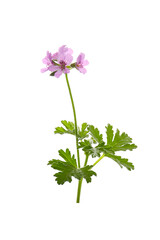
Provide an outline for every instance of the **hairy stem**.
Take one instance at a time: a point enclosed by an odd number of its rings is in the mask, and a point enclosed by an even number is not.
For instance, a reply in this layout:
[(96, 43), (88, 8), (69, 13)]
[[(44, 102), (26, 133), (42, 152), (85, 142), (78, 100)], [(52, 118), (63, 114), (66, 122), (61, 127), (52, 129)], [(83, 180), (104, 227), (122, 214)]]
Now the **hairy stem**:
[[(77, 196), (77, 201), (75, 202), (79, 203), (80, 201), (80, 196), (82, 184), (83, 179), (82, 177), (79, 181), (78, 185)], [(88, 160), (88, 157), (90, 156), (86, 155), (85, 163), (84, 164), (84, 168), (87, 164)]]
[(81, 178), (78, 182), (78, 187), (77, 194), (77, 198), (76, 203), (80, 203), (80, 199), (81, 189), (83, 178)]
[[(67, 84), (69, 92), (70, 97), (73, 110), (74, 119), (75, 127), (76, 143), (77, 154), (78, 168), (80, 168), (80, 158), (78, 146), (78, 135), (77, 124), (76, 113), (73, 99), (71, 90), (68, 78), (68, 76), (69, 75), (65, 74)], [(77, 196), (77, 203), (81, 202), (80, 201), (80, 195), (81, 191), (82, 179), (78, 181), (78, 185)]]
[(92, 166), (94, 167), (99, 161), (105, 157), (105, 154), (103, 154)]
[(78, 168), (80, 168), (80, 159), (78, 145), (78, 137), (77, 124), (76, 113), (73, 99), (71, 89), (69, 83), (68, 76), (69, 75), (65, 74), (66, 78), (66, 80), (69, 92), (72, 105), (74, 118), (75, 128), (76, 141), (77, 155), (78, 164)]
[(85, 163), (84, 164), (84, 168), (86, 166), (88, 161), (89, 155), (86, 155)]

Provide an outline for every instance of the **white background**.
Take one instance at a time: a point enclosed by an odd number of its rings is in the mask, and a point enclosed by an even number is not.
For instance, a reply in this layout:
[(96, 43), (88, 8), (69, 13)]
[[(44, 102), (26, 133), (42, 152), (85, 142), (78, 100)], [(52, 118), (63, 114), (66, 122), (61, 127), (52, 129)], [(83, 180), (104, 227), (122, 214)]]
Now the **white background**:
[[(160, 165), (159, 148), (160, 144), (159, 109), (160, 97), (159, 93), (160, 69), (160, 10), (159, 1), (153, 0), (133, 0), (91, 1), (87, 0), (75, 1), (54, 0), (36, 1), (32, 0), (24, 1), (10, 1), (1, 2), (0, 11), (1, 36), (0, 41), (0, 101), (1, 105), (0, 142), (1, 151), (0, 164), (0, 213), (1, 227), (0, 236), (1, 240), (70, 239), (107, 239), (111, 240), (160, 239), (160, 207), (159, 186), (160, 180), (159, 169)], [(132, 137), (138, 148), (132, 152), (126, 152), (123, 156), (127, 157), (135, 164), (135, 170), (131, 172), (120, 168), (116, 163), (109, 159), (103, 159), (95, 168), (97, 175), (89, 185), (83, 182), (81, 200), (79, 205), (75, 203), (77, 187), (77, 180), (73, 180), (71, 184), (67, 183), (59, 187), (54, 180), (54, 170), (47, 166), (47, 162), (53, 158), (58, 158), (58, 149), (68, 147), (75, 153), (75, 139), (71, 136), (54, 135), (54, 128), (59, 125), (61, 120), (73, 120), (73, 115), (64, 75), (58, 79), (49, 77), (49, 73), (40, 74), (40, 70), (43, 66), (42, 59), (48, 50), (54, 53), (63, 43), (73, 49), (75, 60), (80, 52), (84, 52), (90, 63), (87, 68), (88, 72), (85, 76), (74, 69), (69, 76), (77, 113), (78, 123), (87, 122), (98, 127), (102, 133), (106, 133), (104, 126), (109, 123), (126, 132)]]

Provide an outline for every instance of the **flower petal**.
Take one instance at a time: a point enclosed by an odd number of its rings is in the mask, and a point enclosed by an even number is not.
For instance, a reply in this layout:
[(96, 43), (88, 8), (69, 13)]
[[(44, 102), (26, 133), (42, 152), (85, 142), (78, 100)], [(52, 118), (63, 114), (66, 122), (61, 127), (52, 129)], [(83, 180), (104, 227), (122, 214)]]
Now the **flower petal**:
[(53, 60), (57, 60), (58, 56), (58, 52), (57, 52), (53, 54), (52, 57)]
[(52, 59), (52, 55), (48, 50), (47, 52), (47, 56), (46, 56), (50, 61)]
[(41, 73), (43, 73), (47, 71), (49, 69), (47, 68), (43, 68), (39, 71), (41, 71)]
[(83, 63), (84, 67), (85, 66), (89, 64), (89, 61), (88, 60), (84, 60)]
[(51, 63), (50, 62), (47, 57), (46, 57), (42, 59), (42, 62), (47, 65)]
[(82, 73), (84, 74), (88, 71), (84, 68), (80, 68), (78, 70)]
[(53, 72), (58, 70), (59, 68), (59, 66), (51, 65), (48, 67), (48, 70)]
[(84, 53), (80, 53), (78, 57), (77, 58), (77, 64), (82, 64), (85, 57), (85, 54)]
[(69, 47), (67, 53), (72, 55), (73, 54), (73, 50), (70, 48)]
[(65, 63), (68, 65), (70, 65), (73, 59), (73, 56), (69, 54), (66, 54), (65, 59)]
[(60, 53), (64, 53), (68, 51), (68, 47), (67, 49), (66, 45), (64, 45), (60, 47), (58, 51)]
[(55, 74), (54, 76), (57, 78), (58, 78), (62, 75), (62, 71), (60, 70), (58, 70)]
[(65, 61), (65, 54), (63, 53), (59, 53), (57, 59), (60, 64), (60, 61)]
[(70, 72), (71, 71), (67, 68), (66, 67), (63, 71), (64, 74), (65, 72), (65, 74)]

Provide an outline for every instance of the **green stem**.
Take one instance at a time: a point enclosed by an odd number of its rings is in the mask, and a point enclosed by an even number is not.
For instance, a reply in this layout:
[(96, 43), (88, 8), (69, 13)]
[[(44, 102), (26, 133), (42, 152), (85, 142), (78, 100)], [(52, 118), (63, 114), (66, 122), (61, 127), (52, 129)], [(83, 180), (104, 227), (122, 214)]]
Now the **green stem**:
[(81, 178), (78, 182), (78, 186), (77, 195), (77, 199), (76, 203), (80, 203), (80, 199), (81, 189), (83, 178)]
[(80, 159), (78, 145), (78, 137), (77, 124), (76, 113), (73, 99), (71, 90), (68, 79), (68, 75), (66, 73), (65, 75), (67, 84), (69, 92), (72, 105), (74, 117), (75, 127), (76, 142), (77, 153), (78, 167), (79, 169), (80, 167)]
[[(65, 74), (67, 84), (69, 92), (72, 105), (74, 118), (75, 127), (76, 143), (77, 154), (78, 168), (80, 168), (80, 158), (78, 146), (78, 135), (77, 124), (76, 113), (73, 99), (71, 89), (69, 83), (68, 76), (69, 75)], [(77, 203), (81, 202), (80, 201), (80, 199), (81, 187), (83, 178), (81, 179), (80, 179), (78, 183), (77, 198)]]
[(86, 166), (88, 161), (89, 155), (86, 155), (85, 163), (84, 164), (84, 168)]
[(92, 166), (94, 167), (99, 161), (105, 157), (105, 154), (103, 154)]
[[(80, 201), (80, 197), (82, 184), (83, 178), (81, 178), (78, 183), (77, 197), (77, 201), (75, 202), (79, 203)], [(84, 168), (87, 164), (88, 160), (88, 157), (90, 156), (86, 155), (85, 163), (84, 164)]]

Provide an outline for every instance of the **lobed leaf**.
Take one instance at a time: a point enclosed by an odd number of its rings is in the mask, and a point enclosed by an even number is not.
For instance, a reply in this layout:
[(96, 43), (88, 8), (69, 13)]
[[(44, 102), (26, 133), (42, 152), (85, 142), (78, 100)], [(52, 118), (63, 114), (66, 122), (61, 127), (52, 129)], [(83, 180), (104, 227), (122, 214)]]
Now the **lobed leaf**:
[(106, 128), (105, 126), (106, 130), (107, 138), (107, 145), (110, 145), (112, 142), (114, 134), (113, 127), (113, 125), (112, 127), (109, 123)]
[(132, 171), (130, 170), (134, 170), (134, 165), (130, 162), (128, 162), (128, 159), (124, 158), (120, 157), (122, 156), (117, 156), (113, 154), (108, 153), (104, 156), (106, 156), (112, 159), (113, 160), (118, 163), (121, 168), (124, 166), (125, 167), (129, 170)]
[(91, 178), (93, 175), (97, 176), (97, 175), (94, 171), (90, 170), (92, 167), (92, 165), (88, 165), (80, 169), (81, 173), (83, 178), (85, 178), (87, 183), (91, 182)]
[(77, 168), (72, 165), (68, 162), (66, 162), (58, 160), (52, 159), (53, 160), (49, 161), (48, 165), (51, 165), (51, 167), (57, 170), (59, 170), (60, 171), (53, 175), (57, 178), (54, 180), (56, 180), (58, 184), (63, 184), (68, 181), (69, 182), (73, 181), (72, 180), (72, 177), (74, 177), (79, 180), (83, 177), (84, 178), (85, 178), (87, 183), (91, 182), (91, 178), (94, 174), (96, 177), (96, 173), (94, 171), (90, 170), (92, 167), (92, 165), (88, 165), (82, 168)]
[(79, 139), (83, 139), (87, 137), (88, 137), (88, 132), (89, 132), (87, 128), (88, 126), (88, 124), (87, 123), (83, 123), (81, 127), (81, 130), (78, 130), (78, 135)]
[(89, 132), (91, 135), (96, 141), (96, 142), (100, 143), (103, 142), (103, 137), (101, 133), (100, 135), (98, 128), (96, 128), (92, 125), (89, 125), (88, 128)]
[(66, 128), (68, 130), (72, 132), (75, 128), (74, 123), (69, 121), (63, 120), (61, 122)]
[[(56, 127), (54, 133), (57, 134), (63, 134), (68, 133), (66, 134), (76, 135), (75, 127), (74, 123), (69, 121), (63, 120), (60, 122), (62, 123), (64, 127)], [(87, 123), (83, 123), (81, 127), (81, 130), (78, 126), (78, 131), (77, 135), (80, 140), (84, 139), (84, 138), (88, 137), (88, 132), (87, 128), (88, 124)]]
[(57, 134), (62, 134), (67, 133), (69, 132), (62, 127), (56, 127), (56, 130), (54, 132), (55, 134), (59, 133)]
[(123, 151), (130, 150), (130, 151), (138, 147), (134, 144), (130, 144), (132, 143), (132, 138), (130, 138), (124, 131), (121, 135), (119, 130), (118, 128), (116, 132), (114, 136), (113, 128), (109, 123), (108, 126), (106, 127), (107, 141), (107, 145), (105, 146), (110, 147), (110, 148), (113, 152), (118, 151)]
[(58, 151), (60, 156), (67, 162), (68, 162), (75, 167), (77, 167), (77, 165), (76, 160), (74, 154), (72, 157), (70, 151), (67, 147), (66, 151), (62, 150), (62, 149)]
[(47, 165), (51, 165), (51, 167), (55, 169), (61, 171), (53, 175), (57, 178), (56, 179), (57, 183), (60, 184), (64, 184), (66, 181), (71, 182), (72, 180), (71, 176), (72, 178), (73, 173), (76, 168), (68, 162), (66, 162), (58, 160), (53, 159), (47, 163), (49, 164)]
[(81, 148), (82, 148), (82, 149), (85, 153), (85, 154), (89, 156), (90, 155), (92, 155), (93, 159), (95, 157), (100, 157), (100, 152), (98, 148), (96, 147), (92, 147), (91, 140), (86, 140), (86, 139), (83, 141), (79, 142), (79, 146), (77, 147)]

